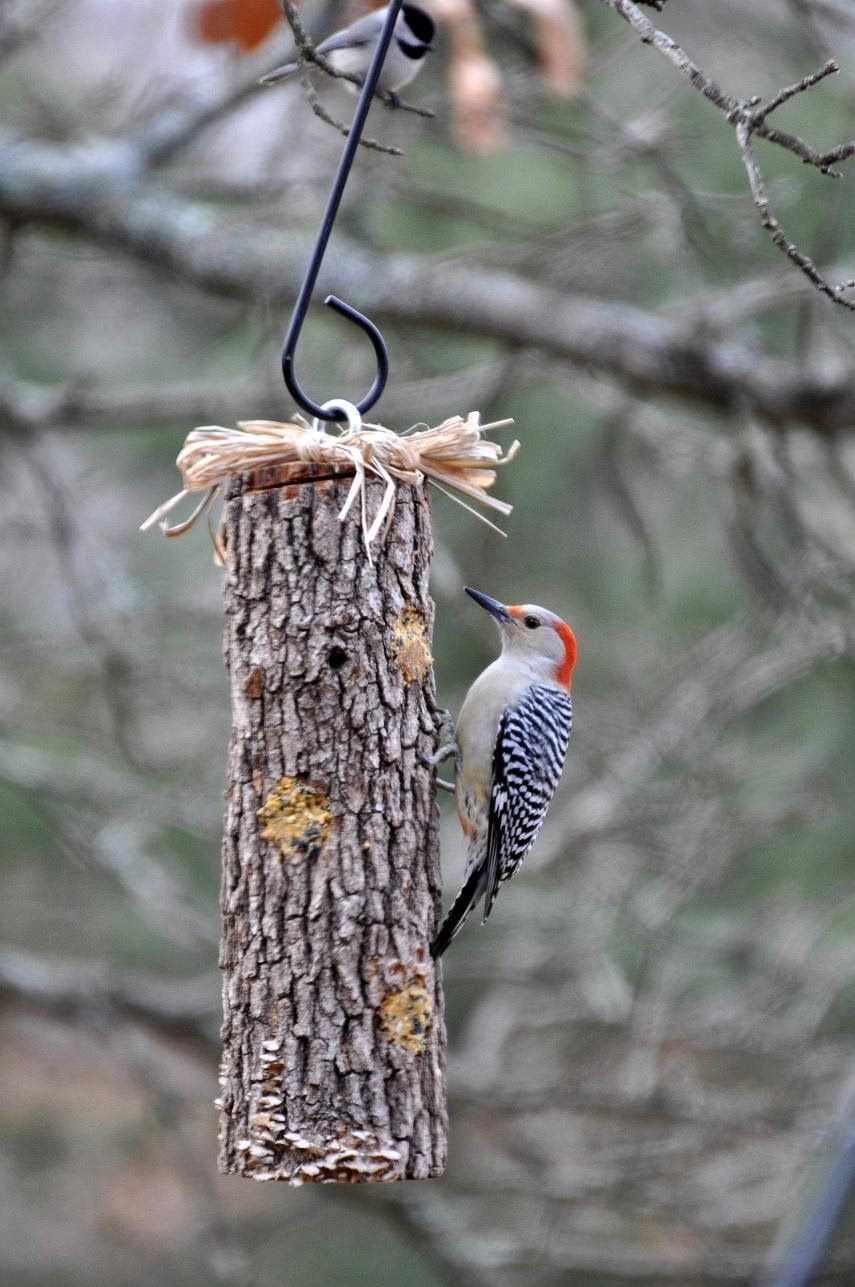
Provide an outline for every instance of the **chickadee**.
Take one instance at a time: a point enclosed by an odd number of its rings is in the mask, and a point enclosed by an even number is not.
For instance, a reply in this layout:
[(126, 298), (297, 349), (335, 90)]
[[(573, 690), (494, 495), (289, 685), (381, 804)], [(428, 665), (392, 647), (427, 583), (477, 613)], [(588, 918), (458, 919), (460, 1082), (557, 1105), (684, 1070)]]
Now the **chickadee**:
[[(434, 48), (435, 23), (429, 14), (414, 4), (403, 3), (376, 87), (394, 98), (398, 91), (414, 79), (426, 54)], [(367, 74), (387, 13), (385, 6), (362, 17), (349, 26), (333, 34), (317, 46), (317, 52), (326, 56), (336, 71), (362, 78)], [(261, 78), (260, 84), (271, 85), (293, 76), (301, 68), (299, 63), (291, 63), (275, 69)]]

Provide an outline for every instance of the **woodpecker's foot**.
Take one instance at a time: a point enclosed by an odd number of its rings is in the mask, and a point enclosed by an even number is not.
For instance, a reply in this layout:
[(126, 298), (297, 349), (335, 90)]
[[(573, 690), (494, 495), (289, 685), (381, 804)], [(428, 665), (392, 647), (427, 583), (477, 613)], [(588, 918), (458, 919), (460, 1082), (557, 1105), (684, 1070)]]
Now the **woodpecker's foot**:
[[(421, 755), (420, 759), (424, 765), (433, 771), (436, 769), (437, 764), (454, 755), (456, 763), (459, 767), (459, 751), (455, 742), (440, 747), (432, 756)], [(456, 794), (456, 785), (437, 776), (435, 780), (437, 788)]]
[(436, 730), (437, 744), (440, 746), (455, 744), (455, 723), (451, 714), (446, 708), (435, 707), (433, 713), (433, 720)]
[(391, 110), (398, 108), (400, 108), (402, 100), (398, 94), (391, 91), (387, 91), (385, 101), (386, 106)]
[(430, 756), (423, 756), (423, 762), (429, 767), (434, 768), (453, 756), (458, 763), (460, 754), (456, 742), (453, 741), (442, 745)]

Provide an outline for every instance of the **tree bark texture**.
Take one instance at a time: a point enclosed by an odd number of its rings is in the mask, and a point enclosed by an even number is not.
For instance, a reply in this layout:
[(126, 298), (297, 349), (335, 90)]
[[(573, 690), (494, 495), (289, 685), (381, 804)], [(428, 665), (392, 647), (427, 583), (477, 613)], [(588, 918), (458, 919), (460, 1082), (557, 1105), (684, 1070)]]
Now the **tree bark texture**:
[[(439, 909), (440, 876), (433, 774), (421, 760), (435, 748), (435, 708), (430, 646), (434, 616), (427, 585), (432, 547), (428, 497), (417, 489), (401, 486), (388, 536), (365, 555), (357, 504), (343, 524), (338, 518), (351, 478), (258, 487), (258, 477), (236, 483), (226, 503), (226, 656), (231, 684), (233, 727), (229, 759), (222, 890), (224, 999), (220, 1169), (258, 1179), (328, 1182), (381, 1181), (438, 1176), (444, 1170), (446, 1147), (443, 997), (428, 947)], [(369, 513), (382, 497), (381, 484), (368, 483)]]

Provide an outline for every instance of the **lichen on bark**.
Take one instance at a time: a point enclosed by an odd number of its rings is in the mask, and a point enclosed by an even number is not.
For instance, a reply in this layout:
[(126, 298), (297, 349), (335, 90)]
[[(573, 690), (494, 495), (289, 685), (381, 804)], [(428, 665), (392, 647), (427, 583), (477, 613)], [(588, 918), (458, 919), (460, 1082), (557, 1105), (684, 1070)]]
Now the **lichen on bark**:
[[(433, 611), (428, 589), (431, 542), (428, 500), (417, 488), (400, 488), (391, 529), (368, 561), (357, 519), (337, 519), (350, 482), (327, 481), (250, 491), (245, 479), (234, 484), (225, 508), (226, 586), (226, 656), (232, 692), (233, 728), (229, 760), (222, 888), (224, 1000), (220, 1167), (226, 1171), (292, 1183), (426, 1178), (443, 1173), (446, 1147), (442, 985), (427, 949), (437, 918), (440, 889), (436, 809), (430, 771), (422, 761), (434, 745), (435, 710), (430, 645)], [(406, 623), (405, 665), (401, 665), (400, 622)], [(420, 666), (411, 666), (414, 628)], [(380, 490), (369, 484), (369, 506)]]

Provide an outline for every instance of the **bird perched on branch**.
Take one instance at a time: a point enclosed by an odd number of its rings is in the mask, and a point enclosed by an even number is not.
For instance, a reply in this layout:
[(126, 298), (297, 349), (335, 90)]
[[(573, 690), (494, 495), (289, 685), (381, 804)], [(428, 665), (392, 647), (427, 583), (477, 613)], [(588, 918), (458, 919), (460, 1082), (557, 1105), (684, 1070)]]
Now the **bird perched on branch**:
[[(404, 3), (396, 21), (393, 34), (379, 78), (377, 89), (393, 97), (416, 76), (427, 53), (434, 49), (435, 24), (431, 16), (415, 4)], [(387, 7), (363, 16), (347, 27), (333, 34), (318, 45), (316, 52), (325, 56), (335, 71), (360, 78), (365, 77), (375, 51), (387, 14)], [(275, 69), (261, 78), (260, 84), (271, 85), (289, 78), (300, 70), (301, 64), (291, 63)]]
[(468, 586), (466, 592), (495, 618), (501, 634), (502, 654), (473, 683), (460, 710), (454, 742), (439, 749), (432, 763), (453, 754), (456, 761), (456, 792), (458, 816), (469, 846), (464, 882), (431, 947), (432, 957), (440, 957), (484, 896), (484, 922), (489, 915), (501, 883), (515, 874), (538, 835), (563, 768), (572, 725), (571, 682), (577, 652), (574, 632), (555, 613), (534, 605), (505, 605)]

